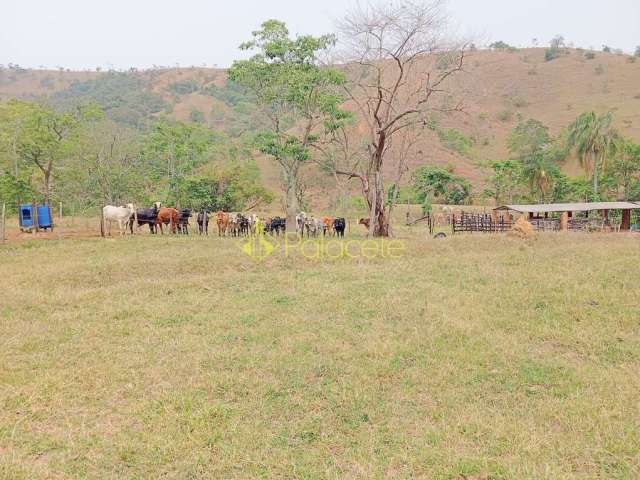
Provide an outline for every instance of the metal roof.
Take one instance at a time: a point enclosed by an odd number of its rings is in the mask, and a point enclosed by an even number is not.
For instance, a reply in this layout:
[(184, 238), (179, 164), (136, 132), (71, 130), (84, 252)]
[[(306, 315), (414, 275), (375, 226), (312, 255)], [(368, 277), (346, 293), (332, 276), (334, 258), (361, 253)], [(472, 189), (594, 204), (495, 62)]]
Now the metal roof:
[(537, 213), (566, 212), (591, 211), (596, 210), (611, 210), (618, 209), (622, 210), (633, 209), (640, 209), (640, 203), (624, 202), (592, 202), (588, 203), (569, 203), (547, 204), (517, 205), (506, 205), (498, 207), (494, 210), (510, 210), (522, 213)]

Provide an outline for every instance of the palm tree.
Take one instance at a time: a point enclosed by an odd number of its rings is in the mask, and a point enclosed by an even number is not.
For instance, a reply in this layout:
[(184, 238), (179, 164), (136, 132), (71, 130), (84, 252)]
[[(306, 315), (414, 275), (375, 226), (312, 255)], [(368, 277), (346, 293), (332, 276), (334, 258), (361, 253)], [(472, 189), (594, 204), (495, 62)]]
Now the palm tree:
[(581, 165), (587, 173), (593, 175), (594, 193), (598, 197), (599, 189), (599, 174), (605, 169), (607, 159), (614, 153), (617, 134), (612, 125), (613, 116), (611, 112), (599, 115), (594, 112), (587, 112), (580, 115), (568, 128), (567, 145), (569, 149), (576, 149)]

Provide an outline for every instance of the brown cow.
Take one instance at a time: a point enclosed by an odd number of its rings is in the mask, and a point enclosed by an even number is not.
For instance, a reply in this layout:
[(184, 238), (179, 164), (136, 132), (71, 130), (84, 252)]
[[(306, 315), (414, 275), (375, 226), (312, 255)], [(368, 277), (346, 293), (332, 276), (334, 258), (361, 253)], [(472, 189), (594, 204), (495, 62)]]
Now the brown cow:
[(333, 227), (334, 220), (332, 217), (326, 216), (322, 218), (323, 226), (323, 235), (327, 235), (328, 232), (332, 236), (334, 232)]
[(216, 222), (218, 229), (219, 237), (225, 236), (229, 225), (229, 215), (223, 211), (219, 211), (215, 213), (216, 218)]
[(156, 232), (158, 227), (163, 235), (163, 225), (170, 225), (170, 231), (175, 234), (179, 215), (179, 211), (175, 208), (161, 207), (156, 218), (156, 224), (155, 222)]

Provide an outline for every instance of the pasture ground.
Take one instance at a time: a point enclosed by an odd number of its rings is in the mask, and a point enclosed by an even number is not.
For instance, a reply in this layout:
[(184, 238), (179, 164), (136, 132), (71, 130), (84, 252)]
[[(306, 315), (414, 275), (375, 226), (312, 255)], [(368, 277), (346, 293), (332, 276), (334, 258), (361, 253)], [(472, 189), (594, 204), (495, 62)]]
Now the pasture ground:
[(137, 236), (123, 239), (24, 240), (0, 247), (0, 479), (116, 478), (368, 478), (501, 479), (638, 478), (640, 474), (640, 277), (637, 267), (640, 237), (629, 235), (542, 234), (529, 243), (503, 236), (462, 236), (434, 242), (402, 230), (407, 252), (401, 258), (336, 259), (285, 258), (279, 250), (258, 264), (243, 254), (234, 239)]

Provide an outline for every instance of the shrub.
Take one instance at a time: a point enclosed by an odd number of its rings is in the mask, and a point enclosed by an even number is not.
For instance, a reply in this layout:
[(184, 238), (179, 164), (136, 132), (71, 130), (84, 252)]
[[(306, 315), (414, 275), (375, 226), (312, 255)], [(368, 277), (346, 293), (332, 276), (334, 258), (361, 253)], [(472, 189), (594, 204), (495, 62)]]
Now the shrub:
[(205, 122), (205, 118), (203, 112), (196, 108), (193, 108), (190, 114), (190, 118), (192, 122), (197, 123), (203, 123)]
[(596, 55), (594, 52), (586, 52), (585, 55), (585, 57), (587, 60), (591, 60), (595, 59)]
[(525, 98), (518, 96), (517, 96), (511, 100), (514, 107), (518, 108), (522, 108), (528, 106), (528, 104), (529, 104)]
[(161, 112), (167, 105), (161, 96), (152, 91), (149, 82), (138, 75), (127, 73), (109, 72), (90, 80), (73, 82), (68, 89), (53, 94), (52, 98), (56, 106), (68, 108), (81, 104), (98, 103), (109, 117), (119, 122), (138, 127), (144, 126), (153, 114)]
[(179, 95), (184, 95), (194, 93), (200, 89), (199, 84), (194, 80), (185, 80), (172, 83), (168, 85), (167, 90), (172, 93)]
[(552, 48), (547, 48), (545, 51), (545, 61), (551, 61), (559, 57), (560, 55), (560, 50), (557, 48)]
[(496, 41), (489, 45), (489, 49), (490, 48), (498, 50), (517, 50), (512, 46), (503, 41)]
[(48, 89), (52, 89), (54, 86), (54, 79), (50, 76), (46, 76), (39, 81), (41, 87)]
[(497, 118), (501, 121), (506, 122), (511, 120), (513, 116), (513, 112), (509, 110), (505, 110), (500, 112), (499, 111)]
[(445, 147), (462, 155), (468, 155), (474, 143), (472, 139), (466, 136), (461, 132), (454, 128), (449, 129), (442, 129), (438, 131), (439, 138)]
[(612, 50), (611, 47), (607, 46), (608, 45), (603, 45), (602, 50), (603, 52), (607, 53), (611, 53)]
[(635, 57), (640, 57), (640, 45), (636, 47), (634, 54)]

